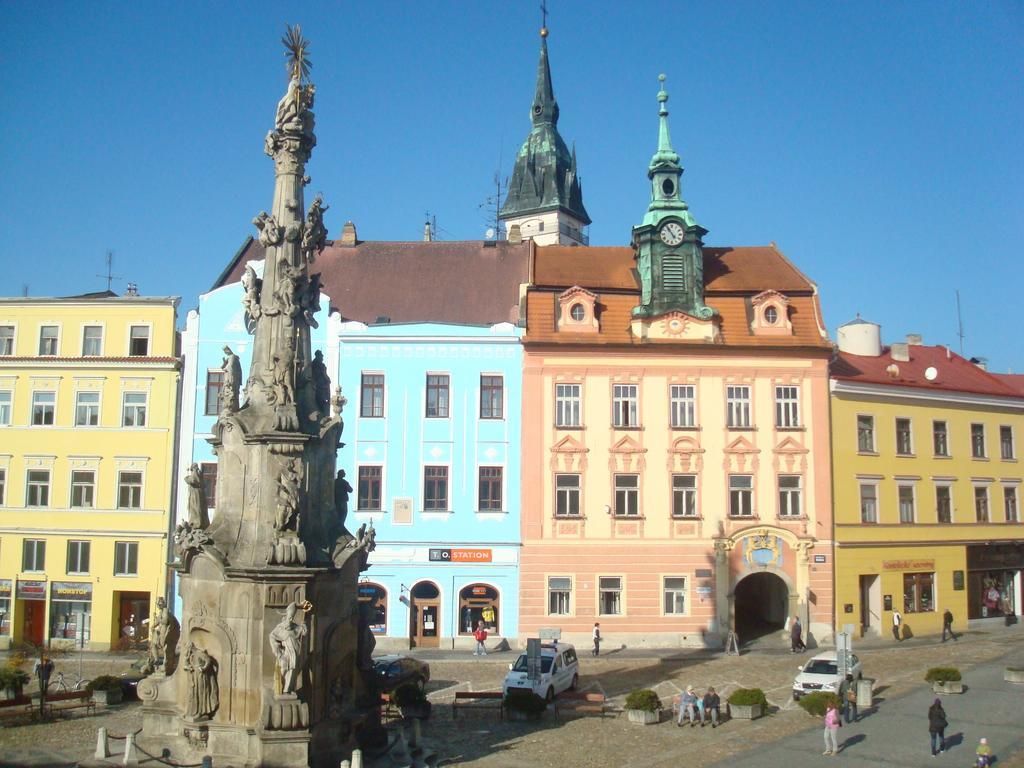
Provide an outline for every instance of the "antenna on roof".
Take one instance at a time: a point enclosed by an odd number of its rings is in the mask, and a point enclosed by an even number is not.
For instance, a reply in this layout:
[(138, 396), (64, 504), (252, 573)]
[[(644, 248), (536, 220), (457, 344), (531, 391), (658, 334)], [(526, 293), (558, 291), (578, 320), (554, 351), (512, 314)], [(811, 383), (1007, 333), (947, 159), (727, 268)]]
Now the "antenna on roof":
[(437, 237), (437, 219), (436, 215), (433, 215), (428, 211), (424, 213), (425, 220), (424, 241), (434, 241)]
[(113, 280), (118, 280), (122, 279), (121, 277), (112, 275), (113, 250), (107, 250), (105, 259), (107, 267), (107, 271), (106, 275), (100, 274), (94, 276), (104, 278), (107, 280), (107, 291), (111, 291), (111, 285)]
[(478, 207), (483, 213), (487, 230), (493, 234), (486, 235), (488, 239), (494, 237), (498, 240), (504, 239), (499, 214), (508, 185), (508, 178), (502, 179), (500, 173), (500, 159), (499, 161), (499, 170), (495, 171), (493, 181), (495, 190), (494, 194), (487, 197)]
[(29, 295), (29, 290), (30, 286), (27, 282), (22, 285), (22, 296), (24, 297), (28, 297)]
[(960, 355), (963, 356), (964, 352), (964, 340), (965, 336), (963, 328), (959, 290), (957, 288), (956, 293), (957, 321), (958, 321), (958, 334), (960, 341)]

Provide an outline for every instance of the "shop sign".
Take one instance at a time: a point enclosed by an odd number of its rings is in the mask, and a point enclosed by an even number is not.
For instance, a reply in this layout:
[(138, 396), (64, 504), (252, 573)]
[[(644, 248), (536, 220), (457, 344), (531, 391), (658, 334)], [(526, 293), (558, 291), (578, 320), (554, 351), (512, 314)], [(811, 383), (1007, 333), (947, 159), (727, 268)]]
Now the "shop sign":
[(979, 570), (1009, 568), (1024, 568), (1024, 546), (1018, 545), (993, 545), (968, 547), (967, 556), (968, 570)]
[(882, 565), (884, 570), (914, 571), (926, 571), (935, 569), (935, 560), (911, 559), (897, 560), (883, 561)]
[(826, 563), (826, 555), (822, 554), (814, 554), (814, 563)]
[(6, 598), (9, 599), (11, 595), (12, 587), (12, 581), (9, 579), (0, 580), (0, 599)]
[(697, 586), (695, 591), (697, 595), (701, 595), (704, 596), (712, 594), (712, 587), (708, 586)]
[(711, 578), (713, 574), (711, 569), (696, 569), (695, 574), (696, 578)]
[(91, 601), (92, 597), (92, 583), (58, 582), (53, 582), (51, 588), (51, 599), (56, 600), (77, 601), (84, 602)]
[(19, 579), (17, 583), (16, 598), (23, 600), (32, 600), (45, 601), (46, 597), (46, 581), (24, 581)]
[(965, 588), (965, 575), (963, 570), (955, 570), (953, 573), (953, 589), (957, 591), (963, 591)]
[(438, 562), (467, 563), (492, 562), (492, 550), (488, 549), (459, 549), (453, 548), (449, 549), (431, 548), (429, 551), (429, 562)]

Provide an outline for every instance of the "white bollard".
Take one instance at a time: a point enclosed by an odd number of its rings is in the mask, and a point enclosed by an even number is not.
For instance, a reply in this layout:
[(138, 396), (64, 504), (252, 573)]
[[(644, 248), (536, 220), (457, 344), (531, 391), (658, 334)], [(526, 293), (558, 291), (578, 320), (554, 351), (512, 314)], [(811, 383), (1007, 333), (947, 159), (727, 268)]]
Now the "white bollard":
[(363, 762), (361, 750), (355, 749), (352, 754), (352, 759), (351, 768), (363, 768)]
[(96, 748), (94, 756), (95, 759), (104, 759), (110, 756), (110, 754), (107, 737), (107, 729), (103, 727), (98, 728)]
[(138, 756), (135, 743), (135, 733), (129, 732), (126, 736), (125, 750), (123, 758), (122, 764), (126, 766), (138, 766)]
[(339, 768), (351, 768), (351, 765), (349, 760), (342, 760), (340, 764)]

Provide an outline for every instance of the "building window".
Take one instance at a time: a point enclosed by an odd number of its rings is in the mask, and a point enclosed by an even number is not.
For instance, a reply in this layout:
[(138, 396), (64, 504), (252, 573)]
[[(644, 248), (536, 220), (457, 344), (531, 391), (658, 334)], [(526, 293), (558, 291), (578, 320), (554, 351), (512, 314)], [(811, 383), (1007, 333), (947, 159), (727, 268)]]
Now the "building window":
[(638, 385), (613, 385), (613, 425), (617, 428), (629, 428), (638, 426)]
[(204, 414), (208, 416), (215, 416), (219, 414), (219, 408), (220, 394), (224, 384), (224, 378), (225, 374), (223, 370), (218, 369), (207, 371), (206, 379), (205, 400), (205, 407)]
[(29, 572), (41, 572), (45, 571), (45, 556), (46, 540), (24, 539), (23, 546), (22, 571)]
[(32, 424), (37, 426), (54, 425), (56, 393), (51, 391), (35, 391), (32, 396)]
[(40, 327), (39, 355), (54, 356), (58, 355), (59, 331), (59, 327), (55, 325), (46, 325)]
[(426, 466), (424, 470), (424, 510), (448, 510), (448, 466)]
[(150, 330), (148, 326), (140, 325), (134, 325), (130, 327), (130, 335), (129, 356), (144, 356), (148, 355), (149, 349), (149, 338)]
[(908, 456), (913, 454), (911, 423), (910, 419), (897, 418), (895, 423), (896, 433), (896, 454)]
[(207, 509), (216, 509), (217, 479), (218, 481), (218, 464), (215, 462), (205, 462), (200, 465), (200, 471), (204, 496)]
[(580, 516), (580, 474), (561, 474), (556, 476), (556, 516)]
[(581, 423), (580, 417), (581, 413), (581, 386), (577, 384), (557, 384), (556, 389), (556, 427), (578, 427)]
[(935, 610), (934, 603), (934, 573), (914, 573), (903, 575), (904, 613), (930, 612)]
[(1012, 426), (1000, 426), (1000, 436), (1001, 458), (1005, 460), (1011, 460), (1015, 458), (1014, 444)]
[(621, 577), (599, 577), (599, 611), (600, 615), (621, 615), (622, 611), (621, 599), (622, 585), (622, 581)]
[(858, 451), (862, 453), (871, 453), (875, 452), (874, 433), (874, 420), (873, 416), (861, 415), (857, 415)]
[(779, 512), (780, 517), (798, 517), (802, 515), (801, 498), (801, 475), (780, 475), (778, 479), (779, 485), (779, 497), (780, 501)]
[(697, 517), (696, 475), (690, 474), (674, 474), (672, 478), (672, 513), (674, 517)]
[(503, 472), (502, 467), (479, 467), (479, 502), (478, 510), (483, 511), (500, 511), (502, 507), (502, 488)]
[[(1003, 487), (1004, 499), (1004, 504), (1005, 518), (1006, 522), (1019, 522), (1017, 491), (1016, 487), (1007, 485)], [(0, 494), (0, 503), (2, 503), (2, 494)]]
[(115, 544), (115, 553), (114, 576), (138, 576), (138, 542), (129, 542), (117, 541)]
[(948, 442), (948, 430), (946, 421), (933, 421), (933, 447), (935, 456), (944, 457), (949, 457)]
[(695, 386), (689, 385), (671, 385), (670, 390), (670, 423), (672, 428), (693, 428), (696, 424), (695, 415), (696, 417)]
[(9, 426), (11, 422), (12, 402), (12, 392), (8, 390), (0, 391), (0, 426)]
[(26, 502), (26, 507), (49, 507), (50, 482), (50, 470), (28, 470), (27, 475)]
[(0, 468), (0, 506), (3, 506), (5, 504), (6, 494), (6, 475), (7, 473), (5, 468)]
[(382, 510), (382, 465), (365, 465), (358, 468), (357, 510)]
[(548, 577), (548, 615), (571, 615), (571, 577)]
[(73, 508), (93, 508), (95, 505), (95, 472), (91, 470), (74, 470), (71, 475), (71, 502), (70, 506)]
[(5, 325), (0, 327), (0, 356), (13, 356), (14, 352), (14, 326)]
[(100, 393), (93, 391), (78, 391), (76, 395), (75, 426), (98, 426), (99, 422), (99, 409)]
[(878, 523), (877, 487), (876, 484), (866, 483), (860, 484), (860, 501), (861, 523)]
[(639, 516), (639, 475), (633, 474), (619, 474), (614, 477), (614, 497), (615, 503), (614, 514), (618, 516)]
[(753, 516), (752, 503), (752, 483), (753, 477), (749, 475), (729, 475), (730, 504), (730, 516), (735, 517), (749, 517)]
[(102, 340), (103, 330), (102, 326), (94, 325), (90, 325), (83, 328), (82, 356), (100, 356), (102, 353)]
[(142, 509), (142, 473), (133, 471), (123, 471), (119, 472), (118, 485), (118, 508), (125, 509)]
[(686, 612), (685, 606), (686, 586), (686, 581), (685, 577), (663, 577), (663, 602), (665, 615), (684, 615)]
[(426, 382), (426, 418), (449, 418), (449, 376), (444, 374), (428, 374)]
[(985, 523), (989, 523), (989, 511), (988, 488), (984, 486), (974, 486), (974, 500), (976, 515), (976, 522)]
[(951, 490), (950, 486), (940, 485), (936, 487), (937, 519), (938, 523), (947, 524), (952, 522), (952, 509)]
[(972, 458), (986, 458), (985, 435), (985, 429), (983, 424), (971, 424), (971, 436)]
[(73, 540), (67, 541), (67, 559), (66, 570), (68, 574), (88, 574), (90, 569), (90, 550), (91, 546), (89, 541)]
[(751, 423), (750, 418), (750, 386), (727, 386), (727, 426), (731, 428), (749, 428)]
[[(586, 313), (585, 307), (580, 303), (574, 303), (570, 309), (570, 316), (574, 322), (581, 322), (585, 319)], [(540, 229), (543, 230), (543, 223)]]
[(125, 392), (123, 396), (123, 412), (122, 425), (126, 427), (146, 427), (147, 394), (143, 392)]
[(914, 486), (910, 485), (898, 485), (898, 495), (899, 517), (900, 523), (915, 523), (915, 509)]
[(503, 377), (495, 375), (481, 375), (480, 382), (480, 419), (503, 419), (503, 400), (504, 396)]
[(362, 374), (361, 385), (360, 416), (367, 418), (382, 418), (384, 414), (384, 385), (385, 379), (383, 374)]
[(780, 428), (794, 428), (799, 427), (799, 402), (798, 397), (799, 389), (795, 386), (775, 386), (776, 426)]

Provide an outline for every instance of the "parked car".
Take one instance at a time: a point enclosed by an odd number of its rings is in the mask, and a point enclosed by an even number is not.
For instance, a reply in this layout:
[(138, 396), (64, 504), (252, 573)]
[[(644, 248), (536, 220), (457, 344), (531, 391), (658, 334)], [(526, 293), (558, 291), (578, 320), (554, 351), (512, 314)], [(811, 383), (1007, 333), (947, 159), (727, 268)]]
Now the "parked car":
[(390, 693), (407, 684), (415, 685), (422, 692), (430, 678), (430, 669), (428, 664), (411, 657), (395, 654), (391, 654), (374, 658), (373, 663), (374, 676), (379, 693)]
[[(839, 669), (837, 653), (833, 650), (815, 655), (805, 664), (799, 668), (800, 672), (794, 680), (792, 688), (793, 699), (798, 700), (804, 695), (818, 691), (837, 692), (844, 678)], [(854, 680), (859, 680), (862, 675), (862, 664), (856, 655), (850, 653), (850, 661), (848, 673), (853, 675)]]
[(148, 661), (148, 657), (139, 659), (132, 663), (129, 671), (120, 673), (120, 679), (124, 700), (138, 700), (138, 694), (137, 689), (139, 682), (147, 676), (142, 671)]
[(550, 702), (555, 696), (566, 690), (573, 690), (577, 687), (579, 678), (579, 663), (574, 646), (568, 643), (556, 642), (541, 645), (540, 671), (539, 679), (531, 681), (528, 677), (528, 662), (526, 653), (521, 654), (515, 663), (509, 665), (509, 670), (503, 685), (503, 693), (507, 696), (510, 690), (529, 690)]

